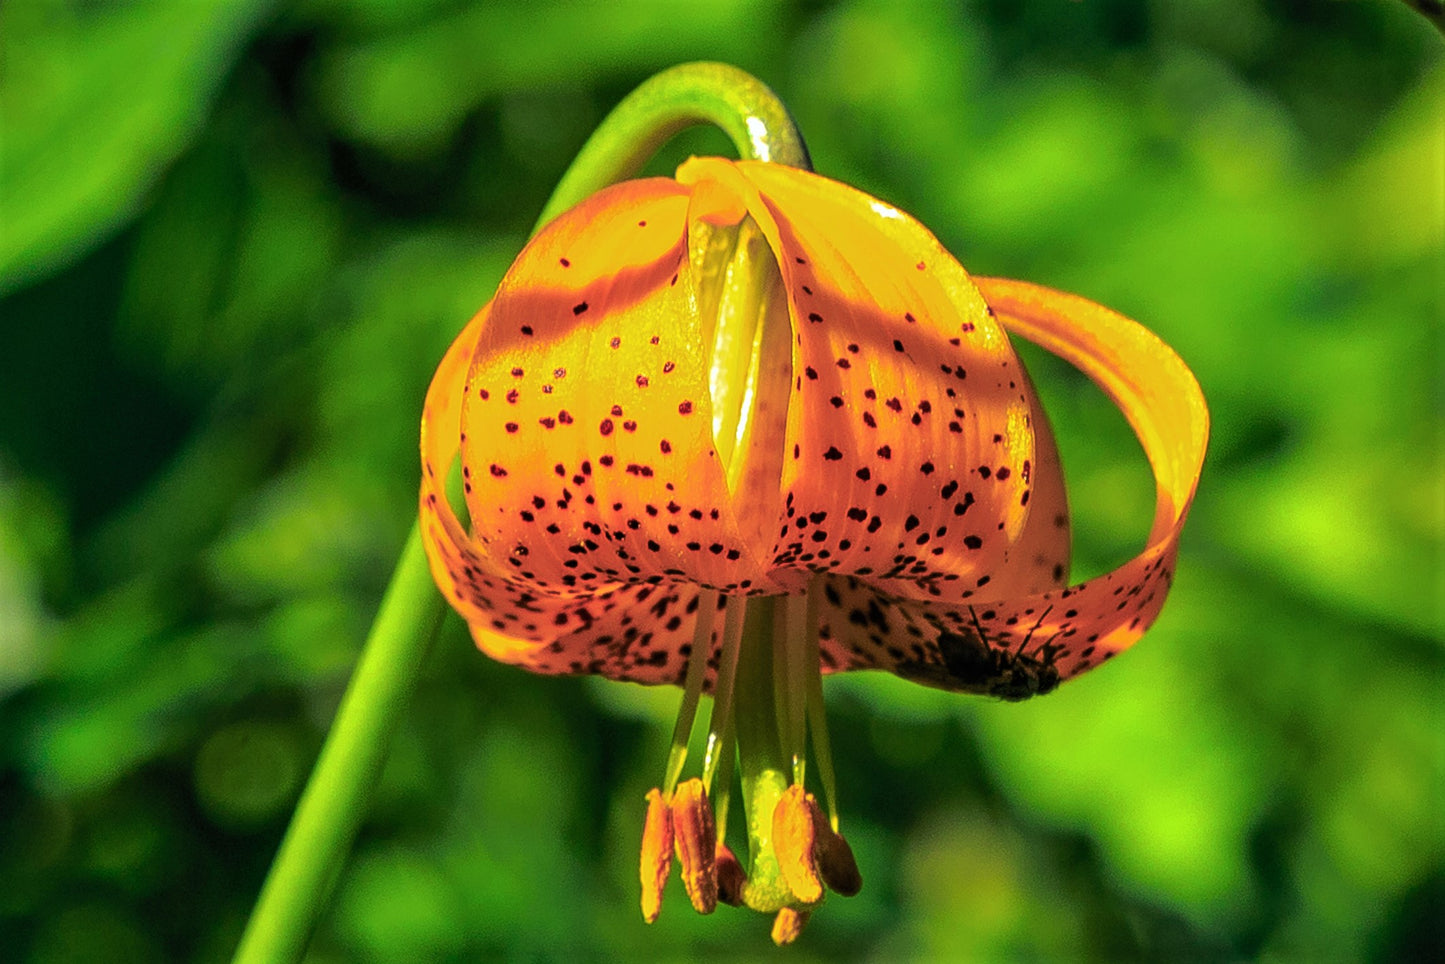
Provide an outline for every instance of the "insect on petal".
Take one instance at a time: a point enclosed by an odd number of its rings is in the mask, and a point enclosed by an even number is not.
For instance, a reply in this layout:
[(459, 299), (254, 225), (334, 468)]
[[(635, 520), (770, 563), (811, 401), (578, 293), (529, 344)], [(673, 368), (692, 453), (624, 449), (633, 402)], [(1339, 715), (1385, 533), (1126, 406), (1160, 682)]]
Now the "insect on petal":
[(1156, 618), (1171, 585), (1179, 537), (1200, 478), (1207, 447), (1209, 420), (1203, 395), (1196, 379), (1176, 353), (1154, 334), (1120, 314), (1078, 296), (1019, 281), (980, 278), (980, 288), (1009, 329), (1074, 364), (1115, 401), (1138, 436), (1156, 479), (1156, 511), (1145, 549), (1126, 564), (1085, 584), (1008, 601), (996, 608), (996, 619), (1036, 614), (1035, 646), (1059, 646), (1056, 662), (1062, 678), (1068, 678), (1132, 645)]

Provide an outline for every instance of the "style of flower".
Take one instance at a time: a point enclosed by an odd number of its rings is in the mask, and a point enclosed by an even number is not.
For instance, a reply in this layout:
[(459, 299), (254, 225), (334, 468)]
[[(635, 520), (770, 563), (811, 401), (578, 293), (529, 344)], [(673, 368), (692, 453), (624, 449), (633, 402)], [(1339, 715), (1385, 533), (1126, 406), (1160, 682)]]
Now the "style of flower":
[[(422, 426), (421, 526), (434, 578), (488, 656), (540, 673), (585, 674), (685, 688), (664, 782), (648, 796), (641, 859), (644, 917), (654, 920), (675, 854), (690, 901), (705, 914), (720, 900), (775, 914), (774, 940), (791, 941), (829, 889), (849, 895), (862, 881), (839, 827), (821, 694), (821, 674), (870, 668), (951, 690), (1017, 699), (1042, 693), (1125, 650), (1155, 619), (1172, 582), (1177, 542), (1202, 465), (1208, 418), (1198, 385), (1176, 354), (1141, 326), (1086, 300), (1017, 281), (973, 278), (911, 217), (850, 187), (783, 165), (704, 158), (685, 162), (674, 179), (631, 180), (603, 190), (544, 227), (445, 356), (429, 389)], [(1157, 511), (1145, 549), (1114, 572), (1068, 586), (1070, 530), (1063, 478), (1047, 418), (1005, 332), (1024, 336), (1084, 370), (1116, 401), (1138, 434), (1157, 479)], [(694, 713), (704, 689), (715, 694), (701, 776), (682, 780)], [(745, 864), (724, 841), (733, 764), (739, 765), (748, 845)], [(459, 454), (468, 527), (448, 501), (445, 481)], [(828, 813), (808, 788), (808, 747)]]

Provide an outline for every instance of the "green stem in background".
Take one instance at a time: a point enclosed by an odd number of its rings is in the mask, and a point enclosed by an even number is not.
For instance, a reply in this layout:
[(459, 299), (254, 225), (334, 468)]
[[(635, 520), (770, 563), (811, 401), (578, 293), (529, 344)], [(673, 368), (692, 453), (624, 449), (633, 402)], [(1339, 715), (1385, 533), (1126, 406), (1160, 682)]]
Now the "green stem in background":
[[(446, 608), (430, 577), (418, 526), (414, 524), (320, 755), (287, 830), (237, 950), (234, 964), (280, 964), (299, 960), (342, 869), (383, 766), (393, 734), (414, 689), (425, 656)], [(537, 228), (601, 188), (632, 175), (671, 137), (687, 127), (711, 122), (728, 134), (742, 158), (810, 167), (806, 149), (784, 106), (766, 86), (740, 70), (721, 64), (701, 63), (678, 66), (656, 75), (623, 100), (591, 136), (565, 174), (538, 221)]]
[(430, 577), (418, 525), (414, 525), (324, 746), (276, 856), (235, 957), (236, 964), (258, 964), (300, 960), (318, 915), (340, 872), (361, 821), (372, 788), (378, 781), (395, 728), (413, 691), (420, 667), (446, 608)]

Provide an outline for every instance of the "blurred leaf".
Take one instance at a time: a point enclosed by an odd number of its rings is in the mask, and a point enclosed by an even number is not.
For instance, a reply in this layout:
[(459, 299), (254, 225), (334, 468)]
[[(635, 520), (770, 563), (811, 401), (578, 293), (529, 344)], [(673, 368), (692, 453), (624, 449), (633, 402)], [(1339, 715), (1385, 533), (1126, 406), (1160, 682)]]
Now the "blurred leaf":
[(244, 37), (256, 26), (268, 4), (265, 0), (166, 0), (144, 5), (111, 5), (78, 9), (68, 4), (40, 1), (5, 5), (0, 12), (0, 37), (4, 38), (5, 72), (0, 91), (0, 116), (5, 120), (0, 145), (0, 198), (4, 204), (4, 230), (0, 234), (0, 294), (70, 261), (133, 214), (162, 171), (196, 132)]
[[(1445, 115), (1445, 68), (1436, 67), (1384, 121), (1364, 153), (1345, 172), (1333, 187), (1329, 201), (1338, 206), (1343, 230), (1330, 236), (1338, 242), (1335, 252), (1343, 265), (1357, 270), (1419, 259), (1432, 260), (1438, 272), (1441, 247), (1445, 244), (1445, 143), (1442, 137), (1442, 119)], [(1445, 307), (1437, 300), (1437, 311)]]
[(1247, 910), (1254, 884), (1248, 864), (1246, 838), (1271, 786), (1269, 759), (1254, 733), (1213, 695), (1209, 677), (1191, 670), (1208, 653), (1178, 653), (1176, 622), (1198, 588), (1187, 571), (1181, 575), (1168, 608), (1146, 645), (1047, 699), (1017, 705), (970, 702), (964, 710), (978, 724), (987, 757), (1016, 800), (1054, 824), (1084, 830), (1097, 841), (1131, 888), (1141, 888), (1210, 928), (1237, 922)]
[(976, 800), (972, 806), (931, 814), (910, 836), (905, 849), (898, 856), (912, 925), (896, 938), (901, 944), (894, 951), (916, 960), (1057, 960), (1067, 958), (1084, 936), (1082, 916), (1061, 891), (1061, 878), (1040, 862), (1015, 827), (979, 811)]
[(315, 309), (341, 254), (341, 216), (321, 159), (266, 113), (264, 102), (226, 111), (168, 176), (138, 228), (116, 330), (136, 364), (161, 371), (189, 391), (208, 390), (219, 381), (251, 376), (285, 350), (302, 342), (325, 318)]
[(164, 957), (161, 945), (150, 935), (140, 918), (96, 899), (53, 910), (40, 924), (27, 960), (36, 964), (92, 964), (99, 961), (108, 964), (148, 964)]
[(44, 641), (52, 628), (51, 617), (41, 599), (43, 566), (54, 565), (64, 552), (65, 529), (55, 499), (28, 480), (7, 478), (4, 466), (0, 463), (0, 698), (41, 676), (49, 653)]
[(414, 484), (418, 467), (415, 439), (426, 386), (446, 346), (487, 300), (521, 245), (522, 239), (481, 237), (463, 230), (417, 228), (404, 236), (386, 235), (334, 279), (333, 299), (324, 305), (328, 328), (321, 368), (325, 387), (315, 419), (326, 460), (361, 484), (382, 479), (405, 479), (408, 489)]
[(455, 10), (414, 29), (341, 47), (323, 59), (318, 79), (319, 99), (341, 133), (405, 158), (432, 152), (453, 135), (464, 116), (483, 100), (505, 89), (568, 84), (607, 75), (693, 59), (737, 55), (764, 41), (779, 20), (777, 7), (754, 0), (723, 0), (689, 6), (685, 13), (658, 5), (653, 12), (670, 14), (664, 31), (648, 16), (619, 16), (613, 5), (593, 3), (542, 5), (509, 0)]
[(381, 962), (404, 962), (445, 959), (457, 953), (464, 944), (463, 933), (453, 925), (463, 914), (461, 898), (433, 861), (404, 848), (393, 847), (359, 854), (340, 894), (338, 910), (346, 938), (366, 960)]
[(197, 798), (210, 816), (220, 824), (242, 828), (279, 817), (297, 798), (310, 756), (304, 737), (291, 725), (261, 720), (248, 720), (227, 726), (210, 735), (200, 749), (195, 762), (195, 779)]

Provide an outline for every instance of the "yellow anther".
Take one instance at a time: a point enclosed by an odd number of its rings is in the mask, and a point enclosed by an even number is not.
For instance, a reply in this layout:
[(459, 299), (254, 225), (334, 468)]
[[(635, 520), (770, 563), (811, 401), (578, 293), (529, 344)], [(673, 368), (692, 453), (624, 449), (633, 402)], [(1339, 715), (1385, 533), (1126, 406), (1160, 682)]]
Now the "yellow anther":
[(776, 946), (784, 946), (790, 944), (799, 936), (811, 915), (811, 910), (800, 910), (790, 907), (785, 907), (778, 911), (773, 924), (771, 935)]
[(701, 779), (693, 778), (679, 784), (672, 797), (671, 806), (674, 848), (682, 869), (683, 884), (694, 907), (699, 913), (708, 914), (715, 909), (718, 898), (718, 877), (716, 865), (717, 839), (713, 812)]
[(776, 856), (781, 870), (796, 898), (803, 904), (815, 904), (823, 898), (823, 884), (843, 896), (854, 896), (861, 888), (862, 880), (851, 849), (844, 838), (833, 830), (814, 797), (800, 785), (794, 784), (785, 791), (773, 813), (773, 837)]
[(655, 922), (660, 914), (662, 893), (671, 868), (674, 845), (672, 815), (659, 790), (654, 787), (646, 796), (648, 804), (641, 847), (640, 876), (642, 889), (641, 906), (644, 919), (649, 923)]
[(784, 792), (773, 812), (773, 840), (776, 857), (785, 879), (797, 900), (805, 904), (815, 904), (823, 898), (823, 884), (818, 874), (816, 859), (816, 822), (812, 816), (817, 804), (801, 785), (793, 784)]

